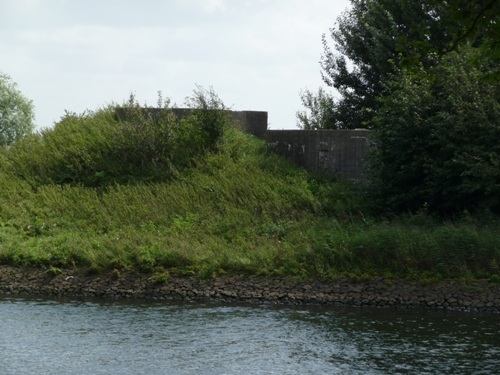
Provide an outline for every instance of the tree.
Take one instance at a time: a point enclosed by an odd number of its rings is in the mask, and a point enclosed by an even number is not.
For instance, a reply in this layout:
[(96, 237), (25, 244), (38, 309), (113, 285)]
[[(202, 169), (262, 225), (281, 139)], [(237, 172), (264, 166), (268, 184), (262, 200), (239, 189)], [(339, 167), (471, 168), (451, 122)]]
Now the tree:
[(500, 213), (500, 108), (498, 86), (480, 78), (492, 68), (487, 63), (480, 65), (475, 62), (480, 51), (469, 46), (462, 46), (459, 50), (451, 52), (440, 58), (436, 56), (436, 62), (433, 68), (426, 70), (405, 69), (401, 74), (395, 76), (390, 84), (391, 94), (380, 100), (381, 107), (371, 122), (376, 131), (377, 150), (374, 154), (374, 163), (372, 167), (372, 187), (381, 207), (395, 211), (415, 211), (425, 207), (433, 212), (450, 213), (466, 209), (470, 211), (485, 208)]
[[(455, 50), (461, 45), (468, 44), (477, 48), (481, 52), (474, 57), (478, 60), (487, 61), (491, 64), (491, 68), (484, 77), (493, 82), (498, 82), (500, 79), (500, 35), (500, 0), (448, 0), (444, 2), (441, 0), (428, 0), (430, 6), (435, 7), (441, 6), (445, 8), (450, 20), (447, 26), (448, 32), (452, 37), (451, 43), (443, 52), (449, 52)], [(437, 51), (428, 38), (421, 38), (418, 40), (412, 40), (408, 38), (402, 38), (400, 42), (400, 48), (406, 47), (415, 50), (416, 46), (425, 55)], [(420, 62), (420, 54), (410, 53), (402, 61), (404, 66), (407, 67)], [(416, 34), (425, 34), (425, 31), (418, 27), (418, 25), (412, 25)]]
[(460, 24), (465, 24), (464, 30), (457, 37), (454, 44), (455, 47), (461, 42), (474, 42), (478, 47), (480, 51), (479, 59), (489, 61), (492, 68), (485, 77), (492, 82), (498, 83), (500, 80), (500, 0), (449, 0), (448, 4), (453, 18)]
[[(326, 85), (338, 91), (341, 98), (332, 102), (332, 120), (326, 127), (339, 129), (366, 127), (368, 121), (380, 106), (377, 98), (389, 94), (387, 82), (393, 74), (399, 70), (403, 57), (416, 54), (422, 57), (421, 61), (426, 67), (431, 65), (434, 60), (426, 58), (426, 50), (420, 51), (419, 44), (407, 44), (403, 46), (401, 42), (407, 40), (414, 41), (427, 40), (426, 49), (429, 43), (438, 51), (445, 51), (454, 37), (449, 32), (451, 26), (447, 9), (441, 5), (433, 4), (433, 0), (416, 1), (412, 0), (351, 0), (352, 6), (339, 17), (335, 26), (330, 31), (330, 36), (333, 42), (332, 48), (327, 37), (323, 34), (324, 53), (321, 60), (322, 77)], [(310, 118), (314, 118), (314, 111), (305, 103), (311, 112)]]
[(308, 90), (301, 92), (301, 100), (304, 107), (308, 109), (310, 113), (306, 111), (298, 111), (296, 115), (298, 120), (299, 127), (306, 130), (315, 130), (328, 128), (332, 124), (335, 122), (335, 102), (333, 97), (327, 93), (324, 89), (320, 87), (316, 95)]
[(34, 108), (31, 100), (24, 97), (10, 77), (4, 74), (0, 73), (0, 146), (8, 145), (20, 138), (33, 131), (34, 127)]

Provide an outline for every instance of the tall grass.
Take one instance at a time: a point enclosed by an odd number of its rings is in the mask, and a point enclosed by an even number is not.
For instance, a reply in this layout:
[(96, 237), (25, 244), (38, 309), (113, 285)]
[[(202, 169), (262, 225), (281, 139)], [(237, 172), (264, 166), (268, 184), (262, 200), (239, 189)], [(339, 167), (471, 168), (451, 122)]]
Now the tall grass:
[[(91, 272), (107, 272), (113, 269), (152, 273), (167, 271), (172, 274), (211, 277), (225, 273), (330, 278), (339, 276), (388, 275), (400, 277), (499, 278), (500, 250), (500, 221), (494, 216), (444, 221), (424, 213), (386, 218), (369, 216), (362, 186), (309, 173), (268, 152), (265, 143), (228, 126), (204, 139), (205, 145), (181, 154), (179, 162), (175, 160), (187, 138), (176, 138), (174, 130), (168, 151), (168, 163), (158, 163), (156, 158), (143, 170), (125, 167), (108, 155), (116, 155), (122, 144), (108, 137), (123, 126), (108, 109), (90, 115), (66, 117), (53, 129), (21, 141), (0, 151), (0, 263), (26, 266), (86, 269)], [(75, 171), (68, 180), (60, 180), (70, 170)], [(171, 122), (168, 126), (178, 127), (182, 124)]]

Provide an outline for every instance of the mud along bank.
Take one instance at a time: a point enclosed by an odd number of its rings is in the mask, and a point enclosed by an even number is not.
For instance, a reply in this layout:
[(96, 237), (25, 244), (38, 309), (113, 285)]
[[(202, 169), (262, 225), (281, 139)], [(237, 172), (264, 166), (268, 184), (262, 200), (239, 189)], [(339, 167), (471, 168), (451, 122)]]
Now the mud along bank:
[(339, 279), (332, 282), (312, 281), (299, 281), (288, 278), (237, 276), (226, 276), (204, 281), (194, 277), (173, 277), (163, 280), (147, 275), (114, 272), (102, 275), (89, 275), (76, 271), (65, 270), (57, 273), (39, 269), (28, 269), (2, 265), (0, 269), (0, 295), (15, 295), (77, 297), (93, 297), (115, 299), (184, 300), (211, 300), (221, 302), (236, 302), (294, 304), (317, 304), (337, 306), (359, 306), (438, 309), (500, 313), (500, 284), (484, 281), (465, 282), (459, 281), (442, 281), (426, 285), (416, 281), (378, 278), (360, 282), (347, 279)]

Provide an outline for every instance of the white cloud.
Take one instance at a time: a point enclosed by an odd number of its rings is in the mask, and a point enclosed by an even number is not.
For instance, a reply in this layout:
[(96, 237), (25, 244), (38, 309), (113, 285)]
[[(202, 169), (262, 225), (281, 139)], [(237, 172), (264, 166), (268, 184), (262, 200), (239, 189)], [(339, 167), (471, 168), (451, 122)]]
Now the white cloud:
[(300, 107), (299, 91), (303, 88), (316, 89), (321, 83), (318, 60), (322, 51), (321, 34), (328, 32), (340, 10), (346, 6), (333, 5), (343, 1), (311, 0), (307, 1), (289, 0), (264, 1), (260, 0), (176, 0), (132, 2), (127, 0), (105, 1), (89, 0), (85, 2), (54, 0), (38, 0), (0, 0), (0, 13), (7, 5), (21, 9), (21, 4), (44, 15), (33, 22), (28, 18), (13, 18), (14, 8), (9, 8), (9, 22), (0, 25), (3, 37), (0, 41), (0, 69), (11, 76), (25, 94), (34, 101), (39, 125), (48, 126), (68, 109), (79, 112), (87, 108), (92, 109), (113, 101), (122, 102), (130, 91), (135, 91), (140, 101), (155, 102), (156, 92), (160, 90), (179, 104), (189, 95), (197, 83), (206, 87), (212, 86), (227, 103), (239, 109), (267, 110), (273, 127), (295, 127), (295, 113)]
[(195, 1), (196, 5), (201, 5), (206, 10), (210, 12), (212, 12), (220, 10), (227, 10), (226, 5), (224, 0), (197, 0), (199, 1)]
[(8, 14), (7, 12), (11, 12), (19, 14), (32, 14), (37, 12), (43, 5), (43, 0), (3, 0), (1, 5), (0, 10)]

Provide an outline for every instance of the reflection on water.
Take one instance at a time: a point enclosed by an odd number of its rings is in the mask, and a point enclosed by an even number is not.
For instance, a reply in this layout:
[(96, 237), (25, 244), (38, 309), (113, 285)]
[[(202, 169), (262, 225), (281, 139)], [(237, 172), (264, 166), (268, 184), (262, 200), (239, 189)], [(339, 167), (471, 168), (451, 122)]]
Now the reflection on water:
[(498, 315), (366, 309), (314, 308), (290, 308), (270, 306), (227, 306), (208, 304), (158, 304), (75, 301), (33, 300), (5, 298), (0, 300), (0, 374), (253, 374), (494, 374), (500, 369), (500, 320)]

